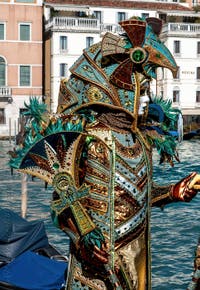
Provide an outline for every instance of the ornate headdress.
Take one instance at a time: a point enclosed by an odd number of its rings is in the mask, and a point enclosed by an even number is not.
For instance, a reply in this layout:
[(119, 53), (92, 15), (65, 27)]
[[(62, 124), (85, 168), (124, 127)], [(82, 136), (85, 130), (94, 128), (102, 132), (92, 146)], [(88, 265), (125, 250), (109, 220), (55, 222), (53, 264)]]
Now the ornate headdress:
[[(143, 20), (138, 18), (119, 22), (124, 32), (120, 35), (114, 35), (107, 32), (100, 43), (96, 44), (85, 50), (82, 55), (71, 68), (71, 76), (69, 80), (61, 81), (58, 109), (58, 115), (51, 115), (46, 112), (44, 106), (32, 98), (30, 106), (27, 106), (28, 114), (33, 117), (30, 126), (26, 128), (26, 132), (23, 146), (16, 151), (15, 156), (11, 161), (11, 166), (39, 177), (51, 184), (55, 184), (55, 176), (59, 177), (61, 172), (66, 172), (67, 176), (72, 175), (75, 179), (75, 171), (69, 161), (69, 155), (76, 143), (81, 144), (78, 139), (84, 138), (84, 122), (94, 122), (97, 114), (99, 118), (104, 114), (119, 118), (120, 125), (129, 128), (134, 134), (138, 129), (138, 114), (139, 98), (148, 87), (150, 79), (155, 77), (155, 69), (160, 66), (169, 68), (175, 75), (177, 68), (174, 58), (164, 44), (160, 41), (159, 36), (161, 29), (161, 20), (154, 18)], [(175, 152), (175, 143), (168, 133), (175, 123), (177, 116), (177, 112), (171, 108), (171, 103), (156, 99), (156, 105), (149, 106), (148, 126), (143, 124), (140, 129), (146, 132), (149, 142), (155, 144), (164, 159), (171, 159)], [(162, 118), (155, 121), (154, 117), (159, 114)], [(74, 163), (80, 156), (73, 156)], [(114, 122), (110, 122), (110, 127), (114, 126)]]

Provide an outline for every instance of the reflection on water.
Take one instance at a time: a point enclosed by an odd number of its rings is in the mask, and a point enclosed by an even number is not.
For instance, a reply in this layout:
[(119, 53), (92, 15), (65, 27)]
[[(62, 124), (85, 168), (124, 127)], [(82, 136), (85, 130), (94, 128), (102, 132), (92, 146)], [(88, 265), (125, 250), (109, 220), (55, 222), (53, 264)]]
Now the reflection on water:
[[(153, 208), (151, 224), (152, 232), (152, 278), (153, 290), (181, 290), (186, 289), (191, 279), (193, 263), (194, 252), (200, 233), (200, 195), (198, 195), (189, 203), (174, 203), (165, 207), (163, 211), (158, 208)], [(44, 183), (35, 178), (34, 182), (30, 177), (28, 183), (28, 211), (27, 220), (40, 219), (44, 220), (49, 238), (50, 242), (54, 245), (65, 254), (68, 250), (68, 242), (66, 236), (52, 225), (49, 208), (49, 203), (51, 199), (52, 188), (44, 189)], [(176, 163), (174, 168), (164, 165), (158, 166), (158, 156), (155, 152), (155, 158), (154, 179), (161, 184), (166, 184), (170, 182), (176, 182), (186, 175), (193, 171), (200, 172), (200, 140), (184, 141), (179, 146), (179, 154), (181, 163)], [(12, 148), (12, 144), (6, 141), (0, 141), (0, 195), (1, 207), (9, 208), (20, 214), (21, 210), (21, 175), (16, 172), (11, 177), (9, 166), (7, 165), (8, 157), (5, 153)]]

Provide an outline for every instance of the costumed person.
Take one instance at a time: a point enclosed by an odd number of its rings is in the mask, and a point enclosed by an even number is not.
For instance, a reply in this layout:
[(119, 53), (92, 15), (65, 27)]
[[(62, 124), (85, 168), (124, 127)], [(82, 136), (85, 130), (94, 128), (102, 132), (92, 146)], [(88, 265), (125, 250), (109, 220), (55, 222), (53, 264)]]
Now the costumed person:
[[(174, 137), (168, 132), (174, 129), (180, 111), (171, 108), (171, 102), (157, 97), (151, 97), (148, 92), (151, 79), (156, 77), (156, 67), (164, 67), (170, 69), (174, 75), (178, 69), (170, 52), (160, 40), (161, 20), (154, 18), (143, 19), (135, 18), (120, 22), (123, 33), (118, 35), (106, 33), (101, 42), (93, 45), (84, 51), (82, 55), (71, 68), (70, 79), (61, 81), (57, 114), (50, 115), (34, 98), (27, 106), (27, 113), (34, 117), (27, 126), (23, 146), (15, 151), (15, 157), (11, 159), (11, 166), (21, 171), (38, 177), (52, 185), (54, 189), (51, 207), (53, 222), (70, 236), (71, 244), (69, 270), (66, 289), (107, 289), (142, 290), (151, 289), (150, 217), (150, 206), (162, 206), (168, 203), (180, 201), (190, 201), (197, 193), (196, 185), (200, 179), (196, 173), (192, 173), (176, 184), (165, 186), (155, 185), (152, 180), (152, 151), (155, 146), (160, 154), (161, 162), (168, 162), (173, 166), (174, 160), (178, 159)], [(194, 184), (190, 185), (194, 177)]]

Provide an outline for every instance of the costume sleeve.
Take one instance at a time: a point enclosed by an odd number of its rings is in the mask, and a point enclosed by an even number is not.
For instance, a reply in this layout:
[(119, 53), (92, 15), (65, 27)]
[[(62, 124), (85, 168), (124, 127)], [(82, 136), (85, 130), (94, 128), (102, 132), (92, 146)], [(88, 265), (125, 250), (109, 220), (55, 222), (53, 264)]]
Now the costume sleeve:
[(151, 205), (154, 206), (161, 207), (165, 206), (165, 205), (175, 201), (172, 197), (171, 194), (171, 189), (173, 185), (172, 184), (168, 185), (160, 186), (155, 183), (153, 183), (151, 194)]

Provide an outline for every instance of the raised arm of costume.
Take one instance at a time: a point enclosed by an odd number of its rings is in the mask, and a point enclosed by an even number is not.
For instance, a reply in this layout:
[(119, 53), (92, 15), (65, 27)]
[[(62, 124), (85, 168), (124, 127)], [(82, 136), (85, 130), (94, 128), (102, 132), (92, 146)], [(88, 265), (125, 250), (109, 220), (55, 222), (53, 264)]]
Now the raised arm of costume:
[(151, 194), (151, 204), (152, 206), (161, 207), (165, 206), (165, 205), (170, 203), (173, 202), (173, 199), (171, 195), (171, 190), (173, 186), (173, 185), (160, 186), (155, 183), (153, 183)]
[(193, 172), (179, 181), (178, 183), (165, 186), (159, 186), (155, 184), (153, 184), (151, 196), (151, 202), (152, 206), (156, 206), (161, 207), (172, 202), (176, 202), (180, 201), (187, 202), (191, 201), (193, 197), (195, 197), (200, 187), (200, 175), (195, 172)]

